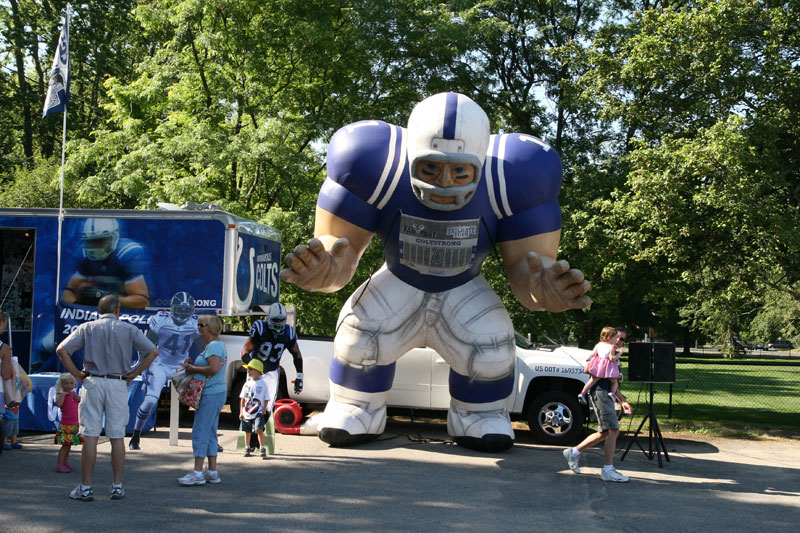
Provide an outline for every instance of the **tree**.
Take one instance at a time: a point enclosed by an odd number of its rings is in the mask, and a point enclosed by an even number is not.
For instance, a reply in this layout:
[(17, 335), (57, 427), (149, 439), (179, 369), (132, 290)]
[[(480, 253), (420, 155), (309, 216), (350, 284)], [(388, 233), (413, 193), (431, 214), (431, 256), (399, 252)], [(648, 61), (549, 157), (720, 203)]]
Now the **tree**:
[(600, 42), (594, 60), (599, 66), (585, 77), (588, 94), (604, 103), (604, 112), (628, 132), (625, 158), (626, 182), (617, 194), (622, 205), (618, 217), (605, 217), (601, 211), (585, 216), (617, 244), (636, 243), (630, 258), (648, 266), (661, 293), (674, 295), (662, 301), (682, 308), (682, 323), (708, 334), (732, 336), (748, 323), (766, 285), (788, 290), (797, 282), (796, 256), (785, 252), (798, 249), (798, 216), (785, 216), (798, 210), (798, 199), (792, 196), (792, 184), (797, 183), (798, 143), (795, 134), (798, 116), (798, 61), (797, 3), (771, 7), (769, 3), (728, 0), (720, 2), (699, 2), (697, 7), (645, 11), (634, 23), (636, 34), (619, 42), (620, 33)]
[[(574, 204), (581, 205), (596, 189), (580, 188), (582, 176), (592, 172), (592, 163), (607, 136), (592, 112), (592, 105), (580, 100), (580, 90), (576, 84), (587, 67), (588, 46), (592, 42), (602, 3), (592, 0), (527, 2), (519, 0), (492, 0), (480, 2), (452, 2), (453, 10), (457, 9), (467, 35), (461, 60), (451, 66), (454, 89), (470, 95), (485, 108), (493, 123), (493, 131), (533, 134), (550, 143), (560, 154), (564, 167), (564, 180), (560, 200), (564, 217), (560, 255), (580, 268), (584, 266), (572, 235), (574, 228), (570, 214)], [(510, 291), (500, 261), (491, 255), (483, 267), (484, 275), (506, 304), (516, 327), (523, 332), (530, 332), (540, 341), (578, 339), (585, 343), (594, 340), (595, 333), (587, 334), (592, 328), (585, 313), (578, 311), (558, 314), (532, 313), (517, 303)]]
[[(150, 53), (136, 67), (134, 79), (127, 84), (113, 76), (104, 83), (112, 102), (106, 108), (111, 118), (87, 139), (76, 142), (67, 170), (68, 181), (78, 189), (78, 204), (99, 207), (154, 207), (159, 200), (179, 204), (188, 201), (217, 203), (225, 210), (257, 220), (267, 220), (283, 233), (285, 250), (310, 237), (316, 195), (324, 176), (324, 145), (337, 128), (365, 117), (404, 122), (407, 113), (420, 96), (421, 89), (454, 51), (445, 46), (451, 23), (447, 11), (424, 9), (426, 2), (340, 2), (285, 0), (238, 2), (140, 1), (134, 15), (151, 44)], [(319, 297), (296, 293), (293, 287), (284, 287), (286, 299), (309, 302), (309, 317), (316, 315)], [(327, 313), (313, 329), (333, 331), (335, 316)], [(344, 296), (336, 295), (329, 307), (338, 309)], [(367, 276), (366, 264), (356, 277), (362, 280)]]
[[(0, 105), (0, 121), (4, 132), (0, 147), (0, 179), (12, 187), (5, 187), (0, 195), (3, 205), (27, 205), (39, 207), (57, 207), (59, 194), (52, 195), (50, 185), (39, 191), (30, 184), (51, 182), (45, 174), (55, 168), (52, 179), (57, 179), (60, 168), (60, 155), (62, 115), (51, 115), (41, 121), (40, 115), (47, 88), (50, 65), (62, 26), (66, 2), (22, 0), (9, 0), (8, 11), (0, 10), (0, 44), (14, 61), (4, 61), (0, 82), (0, 92), (7, 96)], [(108, 116), (103, 107), (107, 100), (102, 82), (109, 76), (116, 76), (125, 84), (132, 70), (131, 65), (142, 53), (144, 44), (137, 36), (138, 27), (130, 15), (134, 1), (111, 2), (99, 0), (90, 4), (74, 6), (71, 19), (70, 55), (72, 64), (70, 106), (68, 113), (68, 141), (81, 142), (91, 138), (91, 132)]]

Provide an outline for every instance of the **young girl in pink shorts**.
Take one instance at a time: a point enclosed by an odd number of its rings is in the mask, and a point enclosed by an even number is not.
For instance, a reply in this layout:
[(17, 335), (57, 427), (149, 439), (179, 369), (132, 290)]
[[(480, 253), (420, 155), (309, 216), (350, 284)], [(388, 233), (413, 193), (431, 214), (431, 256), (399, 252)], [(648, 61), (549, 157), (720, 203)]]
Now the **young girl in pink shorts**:
[(55, 472), (62, 473), (68, 473), (72, 471), (72, 467), (67, 461), (72, 446), (81, 444), (81, 438), (79, 434), (79, 425), (78, 406), (81, 398), (74, 391), (76, 384), (75, 378), (68, 372), (60, 375), (55, 385), (56, 393), (55, 403), (61, 410), (61, 420), (55, 438), (55, 443), (62, 445), (58, 455), (58, 464)]
[(615, 401), (619, 386), (620, 367), (618, 363), (619, 355), (616, 351), (617, 331), (614, 327), (604, 327), (600, 335), (600, 340), (593, 349), (587, 371), (592, 377), (586, 384), (578, 397), (579, 402), (585, 405), (587, 402), (587, 394), (599, 379), (609, 379), (612, 384), (612, 389), (609, 394)]

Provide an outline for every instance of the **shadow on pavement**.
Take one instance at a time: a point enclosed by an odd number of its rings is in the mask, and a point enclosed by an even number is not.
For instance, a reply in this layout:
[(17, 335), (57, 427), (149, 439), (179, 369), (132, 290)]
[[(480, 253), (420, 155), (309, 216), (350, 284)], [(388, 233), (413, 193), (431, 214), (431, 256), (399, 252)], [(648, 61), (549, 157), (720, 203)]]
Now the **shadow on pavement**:
[[(484, 454), (452, 445), (444, 424), (390, 420), (382, 438), (357, 448), (330, 448), (315, 437), (276, 435), (276, 454), (266, 460), (236, 453), (237, 424), (229, 415), (221, 420), (220, 441), (225, 450), (218, 458), (222, 484), (181, 488), (175, 481), (192, 466), (191, 413), (182, 415), (179, 446), (168, 446), (168, 427), (160, 425), (142, 439), (142, 451), (127, 453), (125, 480), (126, 497), (118, 502), (109, 499), (111, 475), (108, 440), (102, 439), (94, 478), (95, 502), (70, 501), (67, 493), (80, 479), (79, 473), (55, 474), (57, 446), (52, 443), (52, 434), (25, 434), (20, 439), (25, 448), (0, 454), (0, 496), (3, 502), (0, 530), (16, 532), (109, 530), (222, 531), (234, 528), (269, 531), (458, 531), (611, 530), (616, 531), (743, 530), (796, 531), (800, 510), (800, 472), (796, 442), (765, 442), (665, 440), (672, 460), (662, 468), (634, 448), (618, 468), (632, 478), (629, 484), (609, 484), (598, 480), (603, 461), (601, 447), (585, 452), (581, 476), (570, 472), (561, 454), (563, 448), (533, 444), (526, 432), (518, 431), (516, 446), (503, 454)], [(80, 449), (74, 449), (70, 462), (78, 468)]]

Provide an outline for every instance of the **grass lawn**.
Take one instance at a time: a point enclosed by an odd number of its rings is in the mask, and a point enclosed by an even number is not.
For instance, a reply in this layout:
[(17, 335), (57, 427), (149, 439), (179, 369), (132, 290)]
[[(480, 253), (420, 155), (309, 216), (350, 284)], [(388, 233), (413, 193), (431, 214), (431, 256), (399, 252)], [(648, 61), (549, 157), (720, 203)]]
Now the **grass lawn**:
[[(676, 381), (673, 385), (671, 418), (669, 414), (669, 384), (655, 384), (655, 413), (663, 430), (672, 429), (709, 432), (752, 434), (757, 433), (768, 433), (800, 435), (800, 364), (790, 362), (783, 364), (755, 365), (739, 360), (694, 360), (682, 361), (679, 357), (676, 369)], [(649, 389), (647, 384), (628, 381), (623, 384), (623, 391), (634, 406), (633, 431), (646, 413)], [(625, 427), (632, 422), (629, 418), (624, 421)], [(623, 373), (628, 366), (623, 363)]]

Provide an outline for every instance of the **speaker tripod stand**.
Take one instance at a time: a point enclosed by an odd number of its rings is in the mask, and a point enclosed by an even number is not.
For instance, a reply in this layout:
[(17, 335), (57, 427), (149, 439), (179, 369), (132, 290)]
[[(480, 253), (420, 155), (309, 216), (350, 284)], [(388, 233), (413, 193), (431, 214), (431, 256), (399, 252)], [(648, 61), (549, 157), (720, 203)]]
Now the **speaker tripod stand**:
[[(622, 462), (629, 451), (634, 442), (651, 461), (655, 455), (658, 459), (659, 467), (663, 469), (663, 463), (661, 457), (662, 450), (666, 460), (671, 461), (664, 445), (663, 439), (654, 410), (654, 385), (651, 381), (649, 384), (649, 393), (648, 412), (636, 431), (629, 441), (625, 450), (620, 459)], [(638, 437), (643, 427), (649, 419), (648, 451), (646, 451), (638, 441)]]

